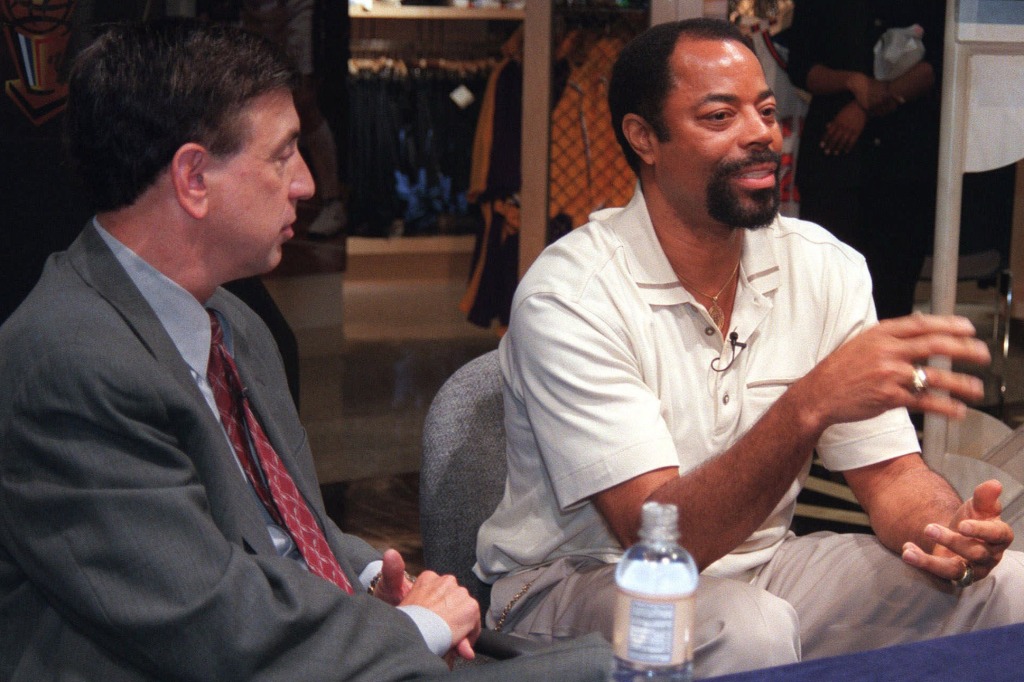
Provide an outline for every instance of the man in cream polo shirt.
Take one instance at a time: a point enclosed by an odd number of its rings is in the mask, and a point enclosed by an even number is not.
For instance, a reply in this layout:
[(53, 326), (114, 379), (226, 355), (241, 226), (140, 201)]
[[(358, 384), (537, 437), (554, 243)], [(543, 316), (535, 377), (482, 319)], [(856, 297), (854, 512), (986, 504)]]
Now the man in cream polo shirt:
[[(503, 500), (479, 533), (477, 574), (493, 585), (489, 625), (554, 639), (594, 631), (611, 634), (614, 562), (636, 538), (642, 502), (655, 500), (679, 506), (681, 539), (703, 571), (697, 597), (695, 674), (701, 677), (1024, 621), (1024, 556), (1007, 550), (1013, 530), (999, 518), (999, 483), (984, 482), (966, 502), (925, 466), (907, 408), (960, 417), (966, 401), (982, 397), (978, 379), (923, 365), (931, 354), (984, 364), (989, 354), (966, 319), (918, 316), (877, 323), (864, 258), (816, 225), (778, 216), (779, 125), (760, 64), (743, 35), (724, 22), (697, 20), (656, 26), (627, 46), (616, 65), (609, 92), (613, 123), (641, 184), (628, 207), (597, 212), (589, 223), (547, 248), (517, 289), (510, 327), (499, 352), (504, 381), (509, 474)], [(829, 469), (842, 472), (872, 520), (875, 536), (826, 534), (797, 538), (788, 529), (815, 450)]]

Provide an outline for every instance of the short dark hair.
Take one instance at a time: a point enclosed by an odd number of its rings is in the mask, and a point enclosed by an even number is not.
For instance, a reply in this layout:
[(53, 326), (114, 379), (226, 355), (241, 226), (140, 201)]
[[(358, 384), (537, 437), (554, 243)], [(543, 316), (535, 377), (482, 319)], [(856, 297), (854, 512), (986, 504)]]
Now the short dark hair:
[(669, 59), (680, 39), (736, 41), (754, 51), (752, 40), (733, 24), (723, 20), (704, 18), (696, 18), (655, 25), (634, 38), (622, 50), (613, 67), (608, 94), (612, 126), (627, 161), (633, 170), (638, 173), (641, 161), (626, 139), (622, 129), (622, 122), (626, 114), (634, 113), (649, 123), (660, 141), (668, 140), (668, 133), (663, 116), (663, 105), (673, 85)]
[(231, 155), (243, 146), (247, 129), (240, 113), (254, 97), (294, 87), (295, 76), (281, 50), (265, 39), (235, 27), (180, 19), (170, 19), (147, 23), (112, 25), (78, 55), (70, 73), (68, 105), (65, 114), (65, 140), (69, 159), (91, 200), (94, 211), (108, 211), (131, 205), (158, 177), (182, 145), (192, 141), (201, 144), (217, 155)]

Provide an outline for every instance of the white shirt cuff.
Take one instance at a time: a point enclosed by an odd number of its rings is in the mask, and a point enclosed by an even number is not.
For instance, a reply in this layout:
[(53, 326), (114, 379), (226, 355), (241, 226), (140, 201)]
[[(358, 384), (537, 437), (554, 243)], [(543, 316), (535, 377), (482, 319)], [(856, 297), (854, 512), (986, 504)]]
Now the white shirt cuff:
[(368, 589), (372, 580), (382, 570), (383, 560), (377, 560), (369, 563), (360, 574), (359, 579), (364, 588)]
[(452, 632), (447, 623), (438, 615), (425, 607), (412, 605), (396, 607), (411, 618), (423, 637), (429, 649), (438, 656), (444, 656), (452, 647)]

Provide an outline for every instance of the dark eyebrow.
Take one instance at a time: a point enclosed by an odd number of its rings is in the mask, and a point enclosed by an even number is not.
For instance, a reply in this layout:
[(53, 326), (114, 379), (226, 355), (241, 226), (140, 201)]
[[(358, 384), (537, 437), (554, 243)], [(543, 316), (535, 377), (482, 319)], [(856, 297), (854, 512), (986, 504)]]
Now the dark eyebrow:
[[(716, 102), (729, 104), (733, 104), (737, 103), (739, 98), (734, 95), (728, 94), (711, 93), (703, 99), (703, 103), (714, 103)], [(758, 94), (756, 101), (759, 102), (775, 97), (774, 91), (769, 87)]]

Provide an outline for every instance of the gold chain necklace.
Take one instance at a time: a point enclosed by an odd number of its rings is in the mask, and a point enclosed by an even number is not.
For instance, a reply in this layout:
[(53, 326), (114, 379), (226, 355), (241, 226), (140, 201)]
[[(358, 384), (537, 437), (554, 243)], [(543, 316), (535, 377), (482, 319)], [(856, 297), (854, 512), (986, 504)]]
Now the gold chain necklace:
[(711, 300), (711, 305), (707, 308), (710, 316), (716, 326), (721, 332), (725, 319), (725, 315), (718, 303), (718, 299), (737, 275), (740, 264), (739, 259), (732, 272), (725, 282), (715, 295), (710, 295), (697, 290), (696, 286), (680, 275), (677, 270), (675, 273), (681, 282), (691, 288), (697, 294)]

